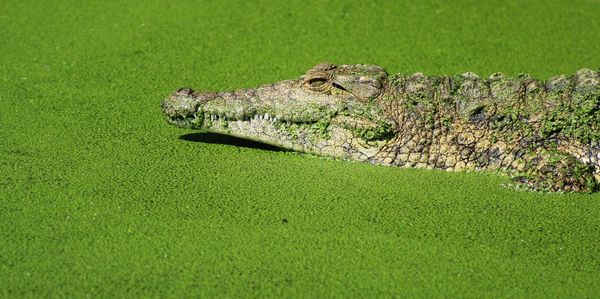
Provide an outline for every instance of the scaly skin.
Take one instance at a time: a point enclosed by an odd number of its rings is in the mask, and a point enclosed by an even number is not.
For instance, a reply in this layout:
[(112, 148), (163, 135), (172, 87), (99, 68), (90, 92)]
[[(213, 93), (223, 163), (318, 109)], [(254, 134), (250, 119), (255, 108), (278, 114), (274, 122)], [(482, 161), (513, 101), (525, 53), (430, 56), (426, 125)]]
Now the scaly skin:
[(162, 102), (161, 106), (169, 122), (179, 126), (206, 130), (255, 140), (302, 152), (385, 165), (453, 170), (490, 170), (511, 175), (517, 184), (533, 190), (591, 192), (595, 190), (600, 179), (600, 72), (584, 69), (571, 76), (557, 76), (543, 83), (524, 74), (510, 79), (498, 73), (485, 80), (471, 73), (454, 76), (397, 75), (389, 76), (382, 68), (372, 65), (336, 65), (324, 63), (316, 66), (299, 78), (251, 89), (222, 92), (195, 92), (188, 88), (179, 89)]

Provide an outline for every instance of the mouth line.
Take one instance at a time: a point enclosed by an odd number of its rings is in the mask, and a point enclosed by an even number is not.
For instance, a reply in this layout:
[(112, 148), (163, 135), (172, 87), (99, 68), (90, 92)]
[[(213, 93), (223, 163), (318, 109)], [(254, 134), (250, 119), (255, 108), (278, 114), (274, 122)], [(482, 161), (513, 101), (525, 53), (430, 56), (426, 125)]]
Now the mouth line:
[(167, 117), (167, 121), (172, 124), (182, 128), (191, 128), (213, 130), (216, 132), (223, 132), (223, 128), (231, 128), (228, 124), (236, 123), (239, 125), (243, 124), (247, 125), (251, 125), (255, 124), (260, 126), (271, 125), (276, 127), (279, 126), (289, 126), (293, 125), (306, 126), (310, 126), (319, 123), (320, 120), (311, 120), (301, 121), (284, 119), (278, 118), (267, 113), (263, 114), (258, 113), (251, 116), (229, 118), (225, 116), (217, 114), (212, 114), (205, 112), (201, 114), (195, 114), (184, 116), (179, 115)]
[(250, 122), (250, 123), (259, 121), (263, 122), (268, 122), (274, 124), (313, 124), (318, 122), (320, 120), (311, 120), (301, 121), (278, 118), (268, 113), (261, 114), (257, 113), (251, 116), (248, 116), (229, 118), (223, 115), (207, 113), (205, 112), (203, 116), (205, 120), (209, 120), (212, 122), (239, 122), (237, 121), (246, 122)]

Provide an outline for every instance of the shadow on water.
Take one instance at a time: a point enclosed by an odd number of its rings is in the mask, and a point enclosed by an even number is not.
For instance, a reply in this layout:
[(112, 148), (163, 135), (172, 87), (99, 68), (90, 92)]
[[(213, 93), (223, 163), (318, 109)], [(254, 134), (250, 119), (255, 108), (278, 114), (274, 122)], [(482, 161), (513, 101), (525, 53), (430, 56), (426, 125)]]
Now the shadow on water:
[(250, 148), (263, 150), (284, 152), (288, 152), (292, 150), (290, 150), (276, 146), (255, 141), (222, 134), (206, 132), (200, 133), (193, 133), (182, 135), (178, 138), (186, 141), (197, 142), (215, 144), (219, 144), (230, 145), (240, 147)]

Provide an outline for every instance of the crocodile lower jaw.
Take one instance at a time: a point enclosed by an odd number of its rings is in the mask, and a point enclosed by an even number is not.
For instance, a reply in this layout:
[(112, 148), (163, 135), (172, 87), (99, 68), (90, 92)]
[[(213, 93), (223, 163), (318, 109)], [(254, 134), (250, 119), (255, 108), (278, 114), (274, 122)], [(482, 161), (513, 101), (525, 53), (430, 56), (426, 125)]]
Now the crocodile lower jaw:
[(182, 128), (193, 128), (195, 127), (194, 120), (193, 118), (177, 117), (168, 117), (167, 120), (168, 123), (176, 126)]

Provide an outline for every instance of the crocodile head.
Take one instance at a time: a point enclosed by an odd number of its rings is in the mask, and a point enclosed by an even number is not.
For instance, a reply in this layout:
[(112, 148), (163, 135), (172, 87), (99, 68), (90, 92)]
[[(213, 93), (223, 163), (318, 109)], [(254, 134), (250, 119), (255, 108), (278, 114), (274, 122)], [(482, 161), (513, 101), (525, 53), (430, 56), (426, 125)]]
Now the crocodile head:
[(297, 79), (284, 81), (256, 88), (223, 92), (198, 92), (188, 88), (179, 89), (162, 102), (161, 107), (169, 123), (182, 127), (198, 129), (250, 139), (298, 151), (362, 161), (366, 161), (375, 156), (385, 143), (393, 136), (394, 124), (381, 106), (388, 82), (388, 75), (381, 67), (370, 65), (336, 65), (324, 63), (312, 68), (305, 74)]

